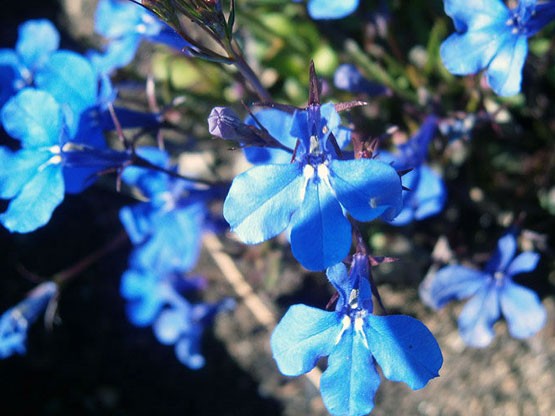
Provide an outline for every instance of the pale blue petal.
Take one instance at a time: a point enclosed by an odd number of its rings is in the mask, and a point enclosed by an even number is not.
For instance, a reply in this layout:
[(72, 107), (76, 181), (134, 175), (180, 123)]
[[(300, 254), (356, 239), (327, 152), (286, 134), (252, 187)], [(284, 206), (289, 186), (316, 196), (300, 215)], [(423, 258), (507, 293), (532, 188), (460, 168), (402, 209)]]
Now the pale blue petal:
[(50, 21), (43, 19), (37, 20), (30, 20), (20, 25), (18, 30), (19, 34), (15, 49), (19, 55), (23, 63), (32, 71), (43, 64), (51, 53), (58, 49), (60, 40), (59, 34), (56, 28)]
[(128, 35), (136, 30), (146, 12), (141, 6), (127, 1), (115, 0), (100, 0), (97, 6), (95, 14), (95, 31), (99, 34), (107, 38), (116, 38)]
[(271, 238), (283, 231), (290, 224), (291, 217), (301, 204), (304, 179), (298, 163), (284, 165), (265, 165), (257, 166), (243, 173), (235, 178), (224, 203), (223, 212), (225, 218), (231, 226), (232, 231), (236, 232), (242, 241), (248, 244), (256, 244)]
[(328, 186), (321, 181), (317, 183), (318, 178), (313, 177), (306, 188), (306, 194), (300, 209), (293, 219), (291, 235), (291, 248), (294, 256), (307, 270), (322, 270), (341, 261), (348, 255), (352, 240), (350, 223), (344, 216), (340, 205), (331, 192)]
[(134, 58), (140, 43), (141, 39), (140, 35), (132, 33), (124, 37), (112, 40), (101, 53), (95, 52), (89, 52), (88, 57), (96, 72), (102, 74), (108, 74), (129, 64)]
[(308, 7), (308, 14), (314, 19), (340, 19), (352, 13), (357, 9), (360, 0), (343, 0), (339, 1), (335, 0), (309, 0)]
[(159, 342), (165, 345), (171, 345), (176, 343), (184, 332), (188, 332), (191, 328), (192, 324), (190, 320), (190, 307), (183, 299), (183, 304), (180, 304), (178, 308), (169, 308), (162, 311), (153, 325), (153, 330), (156, 337)]
[[(129, 166), (124, 169), (121, 177), (124, 182), (129, 185), (138, 187), (145, 196), (151, 198), (156, 194), (162, 193), (168, 190), (169, 183), (167, 174), (161, 172), (157, 172), (150, 169), (133, 166)], [(137, 154), (147, 160), (154, 165), (166, 168), (169, 166), (169, 157), (168, 153), (155, 147), (141, 147), (137, 149)]]
[(495, 93), (501, 96), (511, 96), (520, 93), (522, 76), (522, 70), (528, 51), (527, 37), (523, 35), (518, 36), (512, 35), (506, 37), (502, 45), (489, 65), (487, 72), (487, 79), (489, 84)]
[(495, 282), (491, 282), (480, 289), (467, 303), (464, 307), (459, 317), (458, 321), (459, 331), (463, 340), (467, 345), (480, 348), (485, 347), (490, 344), (494, 336), (493, 325), (500, 318), (499, 292)]
[(446, 187), (441, 177), (434, 171), (427, 166), (424, 165), (420, 167), (420, 178), (415, 193), (417, 204), (415, 212), (415, 217), (418, 221), (437, 214), (441, 212), (446, 202)]
[(480, 271), (457, 265), (442, 267), (431, 279), (427, 279), (420, 285), (419, 292), (424, 303), (433, 308), (437, 309), (442, 307), (452, 300), (457, 300), (464, 299), (471, 296), (483, 287), (487, 285), (489, 276)]
[(501, 0), (444, 0), (445, 13), (450, 16), (454, 21), (456, 31), (476, 30), (498, 23), (504, 23), (509, 19), (510, 15), (509, 10)]
[(270, 342), (274, 358), (281, 373), (291, 376), (297, 376), (309, 372), (321, 357), (329, 355), (335, 346), (342, 328), (340, 315), (334, 312), (328, 312), (303, 305), (292, 305), (273, 331)]
[(330, 172), (329, 179), (339, 201), (354, 218), (360, 221), (370, 221), (380, 216), (389, 219), (394, 218), (400, 211), (402, 207), (402, 193), (401, 180), (396, 170), (388, 164), (371, 159), (358, 159), (356, 160), (333, 160), (330, 164)]
[(506, 276), (509, 277), (522, 273), (527, 273), (533, 271), (536, 267), (540, 257), (539, 253), (529, 252), (524, 252), (520, 254), (511, 262), (506, 271)]
[(95, 105), (98, 91), (98, 78), (92, 66), (89, 61), (80, 55), (69, 51), (59, 51), (52, 54), (43, 67), (37, 73), (35, 77), (35, 82), (38, 87), (48, 92), (61, 104), (65, 107), (69, 108), (71, 114), (66, 114), (68, 117), (68, 125), (71, 127), (72, 135), (75, 134), (79, 121), (82, 112), (91, 106)]
[(515, 254), (517, 246), (516, 237), (511, 233), (507, 233), (498, 240), (496, 248), (492, 256), (488, 262), (484, 270), (492, 275), (499, 271), (505, 272), (505, 271)]
[(390, 380), (404, 382), (413, 390), (423, 388), (431, 378), (438, 377), (443, 361), (442, 353), (436, 340), (428, 328), (419, 321), (411, 317), (401, 315), (383, 316), (367, 315), (364, 319), (364, 328), (369, 347), (375, 359), (380, 366), (386, 378)]
[(509, 281), (504, 286), (501, 290), (500, 297), (501, 310), (506, 321), (511, 335), (516, 338), (526, 338), (536, 334), (539, 330), (543, 328), (547, 320), (547, 312), (536, 293), (529, 289)]
[(14, 152), (4, 147), (0, 147), (0, 198), (5, 199), (10, 199), (16, 196), (21, 190), (31, 179), (37, 172), (38, 168), (43, 164), (48, 161), (52, 154), (46, 151), (37, 151), (33, 149), (24, 149)]
[(20, 92), (6, 103), (1, 112), (1, 117), (4, 128), (9, 135), (19, 140), (24, 148), (30, 148), (49, 147), (62, 144), (60, 140), (63, 126), (61, 109), (56, 101), (51, 95), (46, 92), (29, 88), (20, 91)]
[(46, 224), (50, 219), (53, 211), (62, 201), (64, 197), (64, 184), (60, 165), (50, 164), (52, 165), (45, 166), (22, 188), (20, 193), (11, 201), (6, 211), (0, 215), (0, 221), (9, 231), (23, 233), (30, 232)]
[(119, 213), (119, 217), (130, 239), (133, 244), (140, 244), (153, 232), (152, 215), (153, 207), (148, 203), (142, 203), (131, 206), (126, 206), (121, 209)]
[(157, 276), (152, 273), (145, 270), (129, 269), (122, 276), (120, 284), (120, 294), (127, 300), (140, 298), (150, 293), (154, 293), (159, 280)]
[[(274, 109), (265, 109), (256, 113), (255, 117), (262, 126), (268, 130), (269, 134), (279, 142), (290, 149), (295, 149), (297, 139), (290, 134), (291, 124), (293, 119), (292, 115), (280, 110)], [(275, 149), (255, 147), (247, 147), (243, 150), (248, 161), (254, 164), (283, 164), (290, 163), (292, 157), (292, 153), (279, 149)], [(246, 124), (260, 128), (251, 115), (245, 121)]]
[(463, 34), (454, 33), (442, 43), (440, 49), (440, 55), (443, 63), (447, 70), (453, 74), (458, 75), (465, 75), (474, 74), (487, 67), (507, 38), (512, 37), (504, 22), (498, 27), (490, 27), (477, 31), (468, 32)]
[(138, 327), (145, 327), (152, 324), (158, 315), (163, 305), (162, 300), (154, 296), (145, 296), (130, 301), (126, 306), (126, 313), (129, 321), (134, 325)]
[(374, 397), (380, 383), (380, 377), (376, 370), (374, 360), (370, 352), (364, 343), (363, 337), (358, 333), (354, 334), (352, 327), (344, 332), (339, 343), (328, 358), (328, 366), (322, 375), (320, 383), (320, 389), (325, 406), (332, 415), (362, 416), (371, 412), (374, 406)]

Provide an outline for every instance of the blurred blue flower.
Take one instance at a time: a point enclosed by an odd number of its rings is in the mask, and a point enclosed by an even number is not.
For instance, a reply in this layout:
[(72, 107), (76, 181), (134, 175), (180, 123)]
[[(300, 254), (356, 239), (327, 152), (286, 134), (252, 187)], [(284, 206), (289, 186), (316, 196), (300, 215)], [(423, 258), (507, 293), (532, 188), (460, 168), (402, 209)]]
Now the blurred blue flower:
[(99, 0), (95, 16), (95, 31), (109, 41), (102, 53), (90, 51), (88, 55), (99, 73), (107, 74), (130, 63), (134, 57), (142, 39), (147, 39), (154, 42), (161, 43), (180, 51), (189, 46), (189, 43), (182, 39), (175, 31), (146, 9), (138, 4), (125, 0)]
[[(11, 199), (7, 210), (0, 215), (0, 222), (10, 231), (23, 233), (32, 231), (48, 222), (54, 209), (62, 202), (67, 187), (76, 190), (84, 187), (85, 177), (78, 174), (72, 175), (74, 167), (80, 168), (84, 166), (96, 172), (125, 164), (130, 157), (127, 153), (95, 148), (85, 144), (76, 143), (72, 141), (63, 110), (56, 100), (47, 92), (30, 88), (25, 88), (7, 102), (0, 113), (0, 119), (6, 132), (20, 143), (21, 149), (13, 151), (5, 147), (0, 147), (0, 199)], [(71, 183), (65, 183), (63, 174), (68, 172)]]
[(386, 94), (388, 93), (389, 89), (382, 85), (370, 81), (364, 77), (355, 65), (349, 64), (341, 64), (336, 70), (334, 76), (334, 85), (339, 89), (359, 94), (366, 94), (370, 96), (374, 96)]
[(308, 0), (308, 12), (311, 17), (318, 20), (339, 19), (343, 18), (352, 13), (356, 10), (359, 4), (359, 0)]
[(488, 82), (491, 87), (498, 95), (509, 96), (517, 94), (521, 88), (522, 70), (528, 51), (527, 38), (535, 34), (555, 17), (555, 2), (547, 2), (536, 4), (536, 0), (521, 0), (514, 9), (509, 9), (502, 0), (445, 0), (445, 11), (453, 20), (457, 33), (453, 34), (441, 44), (440, 53), (445, 67), (452, 73), (458, 75), (474, 74), (485, 68)]
[(420, 295), (424, 302), (435, 309), (440, 308), (452, 300), (470, 298), (460, 314), (458, 322), (460, 334), (467, 345), (474, 347), (484, 347), (490, 344), (494, 336), (493, 324), (503, 315), (507, 322), (510, 334), (516, 338), (526, 338), (532, 336), (544, 326), (546, 321), (546, 311), (536, 294), (532, 291), (514, 282), (513, 277), (518, 274), (530, 272), (535, 269), (540, 256), (533, 252), (524, 252), (515, 257), (516, 247), (515, 235), (508, 233), (498, 241), (496, 250), (483, 271), (457, 265), (447, 266), (439, 270), (430, 280), (426, 280), (420, 287)]
[(6, 358), (16, 353), (20, 354), (24, 354), (26, 350), (27, 331), (30, 325), (37, 320), (41, 313), (43, 313), (51, 299), (58, 291), (57, 285), (53, 282), (49, 281), (41, 284), (35, 288), (19, 303), (5, 312), (0, 317), (0, 359)]
[(122, 296), (129, 301), (127, 305), (127, 314), (132, 324), (142, 327), (152, 325), (155, 335), (159, 342), (165, 345), (175, 345), (176, 356), (181, 363), (192, 369), (200, 369), (204, 364), (205, 360), (200, 352), (201, 342), (201, 337), (205, 327), (210, 324), (217, 313), (233, 308), (234, 303), (230, 298), (214, 304), (204, 303), (193, 304), (183, 297), (184, 293), (199, 290), (205, 286), (205, 280), (201, 278), (187, 278), (175, 273), (162, 274), (158, 271), (145, 269), (131, 260), (131, 268), (126, 271), (122, 277), (120, 289)]
[(356, 416), (369, 414), (374, 406), (374, 396), (380, 383), (380, 377), (376, 369), (376, 363), (380, 366), (385, 377), (393, 381), (402, 381), (413, 389), (421, 389), (432, 378), (437, 377), (443, 360), (438, 344), (428, 329), (416, 319), (403, 315), (381, 316), (373, 315), (372, 294), (369, 278), (369, 262), (367, 257), (356, 253), (350, 273), (342, 263), (327, 269), (328, 278), (338, 291), (339, 297), (334, 313), (302, 305), (293, 305), (278, 324), (271, 337), (272, 352), (279, 369), (284, 375), (297, 376), (308, 372), (315, 367), (320, 358), (328, 356), (328, 366), (321, 377), (320, 388), (324, 403), (331, 414)]
[[(235, 178), (224, 204), (224, 217), (243, 242), (250, 244), (259, 243), (275, 236), (291, 225), (291, 245), (293, 254), (304, 267), (311, 270), (321, 270), (342, 260), (348, 254), (351, 244), (351, 226), (345, 211), (358, 221), (370, 221), (378, 217), (391, 219), (397, 215), (401, 208), (401, 181), (395, 169), (385, 163), (370, 159), (339, 160), (332, 132), (339, 128), (340, 118), (332, 103), (324, 105), (311, 105), (305, 110), (298, 110), (292, 115), (280, 113), (263, 113), (261, 117), (268, 115), (271, 122), (267, 127), (286, 148), (290, 149), (289, 159), (274, 163), (274, 155), (269, 153), (270, 163), (257, 165)], [(289, 133), (285, 134), (282, 124), (289, 126)]]
[(403, 209), (396, 218), (387, 221), (391, 224), (400, 226), (405, 225), (415, 220), (421, 220), (437, 214), (443, 209), (446, 201), (446, 187), (441, 177), (426, 164), (429, 143), (435, 137), (438, 120), (433, 116), (428, 116), (418, 132), (405, 143), (399, 146), (396, 153), (380, 152), (378, 159), (392, 164), (394, 168), (400, 171), (413, 169), (402, 177), (402, 184), (408, 190), (403, 190)]
[(58, 49), (60, 38), (59, 33), (51, 22), (43, 19), (37, 20), (30, 20), (20, 25), (18, 29), (18, 39), (14, 50), (10, 49), (0, 49), (0, 108), (12, 96), (18, 91), (24, 87), (33, 85), (35, 73), (44, 65), (51, 54)]
[[(159, 172), (146, 168), (130, 166), (122, 174), (123, 181), (129, 185), (138, 187), (150, 201), (120, 209), (120, 218), (131, 240), (136, 247), (133, 254), (133, 261), (141, 267), (156, 270), (162, 274), (175, 271), (186, 272), (191, 270), (196, 264), (200, 252), (201, 240), (206, 213), (204, 198), (208, 192), (194, 191), (192, 184), (184, 180), (169, 177), (167, 173)], [(164, 152), (155, 148), (143, 147), (137, 150), (138, 154), (154, 164), (169, 169), (169, 156)]]

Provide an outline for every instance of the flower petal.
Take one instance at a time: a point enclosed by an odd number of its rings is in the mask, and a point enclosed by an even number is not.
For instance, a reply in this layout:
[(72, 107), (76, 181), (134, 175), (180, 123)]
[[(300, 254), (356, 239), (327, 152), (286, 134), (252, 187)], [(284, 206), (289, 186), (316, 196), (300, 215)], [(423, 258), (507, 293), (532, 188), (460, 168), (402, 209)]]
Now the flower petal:
[(493, 325), (500, 317), (499, 294), (498, 289), (495, 282), (492, 282), (481, 288), (468, 302), (463, 309), (458, 320), (459, 330), (462, 338), (467, 345), (480, 348), (489, 345), (494, 336)]
[(528, 51), (527, 37), (523, 35), (518, 36), (512, 35), (506, 37), (502, 45), (489, 65), (487, 72), (487, 80), (494, 92), (501, 96), (511, 96), (520, 93), (522, 76), (522, 70)]
[(370, 352), (364, 343), (363, 337), (351, 327), (343, 335), (340, 341), (329, 356), (327, 368), (321, 376), (320, 387), (323, 401), (329, 412), (333, 415), (340, 415), (359, 416), (368, 414), (374, 408), (374, 397), (381, 381), (376, 369), (374, 360)]
[(500, 295), (500, 302), (503, 315), (507, 322), (510, 334), (516, 338), (526, 338), (531, 336), (538, 332), (545, 325), (547, 318), (547, 314), (545, 309), (536, 293), (529, 289), (515, 283), (508, 281), (502, 289)]
[(350, 223), (344, 216), (340, 205), (331, 192), (328, 186), (315, 175), (309, 182), (306, 188), (306, 193), (303, 203), (293, 219), (291, 235), (291, 246), (294, 257), (308, 270), (322, 270), (341, 261), (348, 255), (352, 240)]
[(419, 321), (411, 317), (401, 315), (383, 316), (367, 315), (364, 322), (364, 329), (370, 350), (387, 378), (393, 381), (402, 381), (414, 390), (424, 387), (430, 379), (439, 376), (439, 371), (443, 362), (442, 353), (436, 340), (428, 328)]
[(30, 179), (37, 173), (38, 168), (53, 155), (49, 152), (36, 151), (32, 149), (24, 149), (14, 152), (4, 147), (0, 147), (0, 198), (5, 199), (10, 199), (16, 196)]
[(505, 23), (510, 16), (508, 9), (501, 0), (444, 0), (444, 6), (446, 14), (454, 20), (454, 24), (457, 31), (476, 30), (486, 27), (499, 22)]
[(242, 241), (248, 244), (256, 244), (271, 238), (283, 231), (289, 224), (293, 213), (301, 206), (304, 178), (297, 163), (285, 165), (265, 165), (257, 166), (236, 177), (233, 182), (224, 204), (223, 213), (225, 218), (231, 226), (232, 231), (236, 232)]
[(274, 358), (281, 373), (291, 376), (297, 376), (308, 372), (315, 366), (319, 358), (329, 355), (336, 343), (342, 328), (340, 315), (334, 312), (328, 312), (303, 305), (292, 305), (273, 331), (270, 342)]
[(506, 271), (506, 276), (511, 277), (518, 274), (523, 273), (531, 272), (535, 269), (540, 258), (540, 256), (538, 253), (530, 252), (524, 252), (520, 254), (511, 262)]
[(480, 271), (457, 265), (443, 267), (435, 274), (426, 279), (420, 286), (419, 293), (424, 303), (435, 309), (441, 308), (453, 299), (460, 300), (471, 296), (476, 293), (479, 289), (487, 284), (488, 275)]
[(60, 106), (52, 96), (46, 92), (30, 88), (27, 88), (22, 90), (15, 96), (8, 101), (2, 109), (1, 114), (1, 120), (5, 130), (11, 136), (21, 141), (22, 147), (29, 148), (50, 147), (56, 145), (60, 145), (60, 139), (63, 124)]
[(359, 4), (359, 0), (343, 0), (339, 1), (335, 0), (310, 0), (308, 4), (308, 14), (314, 19), (340, 19), (354, 12), (357, 8)]
[(22, 188), (20, 193), (11, 201), (6, 211), (0, 215), (0, 222), (9, 230), (13, 232), (26, 233), (34, 230), (46, 224), (50, 219), (54, 210), (62, 201), (64, 197), (64, 186), (61, 165), (51, 164), (45, 166)]
[(399, 213), (402, 207), (402, 190), (400, 177), (394, 168), (385, 163), (370, 159), (359, 159), (355, 160), (331, 160), (329, 181), (340, 202), (353, 217), (360, 221), (370, 221), (380, 216), (387, 218), (393, 218)]
[(508, 267), (510, 262), (513, 258), (516, 252), (517, 244), (515, 236), (511, 233), (507, 233), (499, 239), (494, 253), (488, 262), (485, 268), (486, 272), (492, 275), (499, 271), (505, 272), (506, 268)]
[(36, 20), (30, 20), (20, 25), (18, 31), (18, 39), (15, 48), (25, 66), (32, 71), (43, 64), (51, 53), (58, 49), (60, 40), (60, 36), (54, 25), (49, 21), (45, 19), (40, 19)]

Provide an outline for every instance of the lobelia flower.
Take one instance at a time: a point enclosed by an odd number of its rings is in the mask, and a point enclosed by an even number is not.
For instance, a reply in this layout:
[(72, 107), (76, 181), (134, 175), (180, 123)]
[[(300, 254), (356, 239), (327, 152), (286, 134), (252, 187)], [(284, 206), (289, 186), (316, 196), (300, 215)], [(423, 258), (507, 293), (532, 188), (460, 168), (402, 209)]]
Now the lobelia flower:
[(94, 51), (89, 52), (89, 57), (99, 72), (107, 74), (130, 63), (134, 57), (142, 39), (147, 39), (154, 42), (161, 43), (180, 51), (189, 46), (189, 43), (184, 40), (171, 28), (143, 7), (128, 0), (99, 0), (95, 16), (95, 31), (110, 41), (102, 54)]
[(443, 209), (446, 199), (446, 189), (442, 178), (426, 164), (429, 143), (435, 137), (438, 121), (436, 117), (428, 116), (418, 132), (405, 143), (398, 146), (397, 153), (380, 152), (378, 159), (391, 163), (394, 168), (400, 171), (413, 169), (402, 177), (402, 183), (407, 190), (403, 190), (403, 208), (399, 215), (388, 222), (393, 225), (405, 225), (415, 220), (421, 220), (437, 214)]
[(26, 352), (26, 347), (27, 333), (29, 326), (37, 320), (40, 315), (46, 308), (51, 299), (57, 294), (58, 286), (53, 282), (49, 281), (41, 284), (28, 293), (25, 299), (5, 312), (0, 317), (0, 359), (6, 358), (16, 353), (23, 354)]
[(340, 19), (345, 17), (354, 12), (358, 8), (359, 0), (309, 0), (307, 6), (310, 17), (317, 20), (321, 20)]
[(515, 275), (534, 271), (540, 256), (533, 252), (524, 252), (515, 257), (516, 241), (514, 234), (507, 234), (498, 241), (496, 250), (483, 271), (457, 265), (445, 266), (420, 286), (420, 295), (424, 302), (435, 309), (441, 308), (452, 300), (470, 298), (459, 316), (458, 322), (460, 335), (466, 344), (473, 347), (484, 347), (490, 344), (494, 336), (493, 324), (503, 315), (507, 323), (510, 334), (516, 338), (526, 338), (532, 336), (544, 326), (546, 321), (546, 311), (535, 292), (512, 281)]
[(457, 32), (444, 41), (440, 49), (441, 58), (447, 70), (456, 75), (464, 75), (473, 74), (485, 69), (488, 83), (497, 95), (508, 96), (517, 94), (521, 88), (522, 69), (528, 52), (527, 38), (538, 32), (555, 17), (555, 2), (547, 2), (536, 4), (536, 0), (520, 0), (517, 7), (510, 9), (500, 0), (445, 0), (445, 11), (453, 20)]
[(380, 384), (380, 377), (376, 369), (376, 363), (380, 366), (385, 377), (393, 381), (403, 381), (415, 390), (424, 387), (431, 378), (437, 377), (443, 360), (438, 344), (428, 329), (416, 319), (401, 315), (381, 316), (373, 315), (372, 290), (369, 278), (369, 257), (355, 253), (350, 271), (341, 263), (327, 269), (327, 276), (336, 289), (339, 295), (335, 311), (325, 311), (304, 305), (293, 305), (278, 324), (271, 337), (272, 352), (280, 371), (286, 376), (296, 376), (309, 372), (321, 357), (329, 356), (327, 369), (322, 374), (320, 389), (324, 403), (331, 414), (356, 416), (369, 414), (374, 406), (374, 396)]
[[(273, 112), (276, 122), (268, 124), (268, 130), (274, 130), (280, 135), (275, 138), (291, 157), (287, 161), (284, 154), (278, 160), (274, 154), (267, 155), (269, 164), (260, 164), (241, 174), (234, 179), (224, 204), (223, 213), (231, 228), (244, 243), (251, 244), (260, 243), (277, 235), (290, 226), (291, 230), (290, 240), (293, 254), (304, 267), (311, 270), (321, 270), (342, 260), (348, 254), (351, 244), (351, 225), (346, 215), (350, 215), (358, 221), (370, 221), (378, 217), (393, 219), (402, 208), (401, 182), (397, 171), (388, 164), (371, 159), (339, 160), (339, 145), (332, 132), (340, 130), (340, 118), (333, 104), (320, 105), (316, 88), (311, 87), (309, 106), (305, 109), (298, 109), (290, 116)], [(312, 66), (311, 72), (312, 86), (317, 82)], [(289, 126), (287, 135), (284, 130), (284, 126)]]
[(192, 369), (198, 369), (204, 366), (205, 360), (200, 351), (202, 336), (205, 327), (211, 323), (217, 313), (233, 308), (234, 302), (229, 298), (213, 304), (207, 303), (191, 303), (181, 295), (202, 288), (206, 285), (203, 278), (184, 278), (177, 274), (161, 274), (157, 271), (145, 269), (131, 261), (131, 268), (126, 271), (122, 277), (120, 289), (122, 296), (129, 301), (127, 305), (127, 315), (133, 324), (142, 327), (152, 325), (155, 335), (159, 342), (165, 345), (175, 345), (176, 356), (181, 363)]
[(58, 31), (50, 21), (43, 19), (37, 20), (30, 20), (20, 25), (18, 29), (18, 37), (14, 51), (11, 49), (0, 49), (0, 108), (12, 96), (18, 91), (25, 87), (33, 84), (35, 73), (40, 70), (52, 53), (58, 49), (60, 38)]
[(388, 93), (389, 89), (382, 85), (368, 80), (361, 73), (355, 65), (349, 64), (341, 64), (336, 70), (334, 74), (334, 84), (336, 88), (354, 93), (365, 94), (372, 96), (383, 95)]
[[(97, 172), (116, 166), (123, 166), (131, 158), (128, 153), (96, 148), (72, 141), (70, 130), (61, 107), (49, 93), (31, 88), (25, 88), (7, 102), (0, 113), (0, 118), (4, 128), (11, 137), (18, 140), (21, 148), (15, 151), (0, 146), (0, 199), (11, 199), (7, 210), (0, 215), (0, 222), (10, 231), (23, 233), (32, 231), (48, 222), (54, 209), (62, 202), (66, 187), (76, 190), (84, 188), (85, 177), (77, 171), (85, 166)], [(64, 175), (69, 178), (69, 182), (64, 181)]]
[[(137, 166), (128, 166), (122, 174), (123, 181), (129, 185), (138, 187), (149, 201), (120, 209), (120, 218), (131, 240), (136, 247), (132, 255), (135, 262), (143, 268), (155, 270), (163, 274), (176, 271), (188, 272), (195, 266), (200, 252), (202, 232), (206, 216), (205, 197), (209, 195), (209, 191), (195, 191), (192, 184), (182, 179), (170, 178), (168, 174)], [(169, 156), (164, 152), (156, 148), (145, 147), (137, 149), (137, 154), (156, 165), (167, 168), (169, 164)]]

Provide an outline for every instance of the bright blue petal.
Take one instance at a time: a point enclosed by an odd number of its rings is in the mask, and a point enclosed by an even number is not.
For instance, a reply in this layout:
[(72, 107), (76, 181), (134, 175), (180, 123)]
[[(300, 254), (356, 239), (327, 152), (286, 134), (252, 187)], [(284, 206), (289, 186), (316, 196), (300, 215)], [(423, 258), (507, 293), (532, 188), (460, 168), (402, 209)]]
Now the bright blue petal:
[(40, 166), (49, 160), (52, 154), (46, 151), (44, 152), (33, 150), (22, 149), (18, 151), (14, 152), (4, 147), (0, 147), (0, 198), (5, 199), (10, 199), (14, 197), (19, 193), (26, 183), (28, 183), (35, 174)]
[(457, 300), (464, 299), (471, 296), (487, 284), (488, 275), (480, 271), (457, 265), (442, 267), (431, 279), (427, 279), (420, 285), (419, 292), (424, 303), (433, 308), (437, 309), (442, 307), (452, 300)]
[(529, 252), (524, 252), (520, 254), (511, 262), (506, 271), (506, 276), (509, 277), (522, 273), (527, 273), (533, 271), (536, 267), (540, 257), (539, 253)]
[(310, 0), (308, 4), (308, 14), (314, 19), (340, 19), (352, 13), (357, 9), (360, 0), (343, 0), (339, 1), (335, 0)]
[(127, 300), (140, 298), (150, 293), (153, 293), (160, 279), (154, 274), (145, 270), (135, 269), (128, 269), (122, 276), (120, 284), (120, 294)]
[(23, 233), (30, 232), (46, 224), (50, 219), (53, 211), (62, 201), (64, 197), (64, 187), (61, 169), (61, 166), (53, 164), (42, 167), (36, 175), (22, 188), (20, 192), (10, 203), (7, 210), (0, 215), (0, 221), (9, 231)]
[(0, 109), (4, 103), (16, 93), (16, 91), (24, 87), (26, 83), (23, 76), (22, 71), (26, 71), (22, 67), (18, 56), (12, 49), (0, 49)]
[(457, 31), (476, 30), (498, 23), (504, 23), (510, 18), (509, 10), (501, 0), (444, 0), (445, 13), (450, 16), (454, 21), (455, 27)]
[(107, 38), (113, 39), (125, 36), (136, 31), (138, 25), (141, 23), (142, 17), (146, 12), (141, 6), (127, 1), (115, 0), (101, 0), (98, 4), (95, 15), (95, 31), (99, 34)]
[(152, 215), (153, 207), (147, 203), (135, 204), (137, 205), (123, 207), (119, 213), (119, 217), (130, 239), (133, 244), (141, 244), (153, 231), (153, 226), (151, 217)]
[(30, 148), (49, 147), (61, 144), (61, 138), (63, 122), (62, 121), (62, 114), (59, 106), (55, 99), (49, 94), (43, 91), (28, 88), (21, 91), (6, 103), (1, 112), (1, 117), (4, 128), (10, 136), (19, 140), (24, 148)]
[(339, 343), (328, 358), (328, 367), (321, 376), (320, 387), (323, 401), (329, 412), (333, 415), (363, 416), (371, 412), (374, 406), (374, 397), (380, 383), (380, 377), (375, 367), (375, 362), (360, 333), (354, 333), (352, 327), (344, 332)]
[(501, 310), (507, 322), (510, 334), (516, 338), (527, 338), (537, 333), (545, 324), (547, 320), (547, 312), (536, 293), (529, 289), (512, 282), (507, 282), (501, 290), (500, 297)]
[(320, 357), (329, 355), (334, 347), (341, 330), (341, 316), (337, 313), (325, 311), (303, 305), (292, 305), (273, 331), (270, 342), (274, 358), (281, 373), (291, 376), (297, 376), (308, 372), (315, 366)]
[[(129, 166), (122, 172), (122, 180), (128, 185), (138, 187), (146, 197), (151, 198), (155, 195), (167, 191), (169, 186), (168, 175), (164, 173), (154, 171), (150, 169), (133, 166)], [(169, 165), (169, 155), (164, 151), (154, 147), (141, 147), (137, 149), (137, 154), (157, 166), (167, 168)]]
[(468, 32), (463, 34), (454, 33), (443, 42), (440, 48), (440, 55), (443, 63), (447, 70), (453, 74), (458, 75), (465, 75), (474, 74), (487, 67), (507, 38), (512, 37), (504, 22), (498, 26), (490, 27), (477, 31)]
[(338, 292), (339, 296), (336, 307), (336, 311), (341, 311), (344, 307), (348, 305), (350, 295), (353, 288), (353, 283), (347, 271), (346, 266), (342, 263), (338, 263), (326, 269), (326, 274), (330, 282), (335, 288)]
[(58, 31), (50, 21), (43, 19), (38, 20), (30, 20), (24, 23), (19, 26), (19, 34), (15, 49), (26, 67), (32, 71), (43, 64), (51, 53), (58, 49), (60, 38)]
[(520, 93), (522, 76), (522, 70), (528, 51), (527, 37), (523, 35), (519, 36), (507, 36), (492, 61), (491, 61), (487, 70), (487, 79), (489, 84), (495, 93), (501, 96), (511, 96)]
[[(259, 123), (268, 131), (270, 135), (285, 146), (294, 149), (296, 144), (296, 138), (290, 134), (292, 119), (292, 115), (276, 109), (265, 109), (256, 113), (255, 116)], [(248, 161), (254, 164), (283, 164), (290, 163), (293, 154), (281, 149), (275, 149), (255, 147), (248, 147), (243, 150)], [(260, 128), (251, 115), (245, 121), (246, 124)]]
[(499, 293), (495, 282), (490, 282), (489, 284), (482, 287), (467, 303), (464, 307), (459, 317), (458, 322), (459, 329), (462, 339), (467, 345), (480, 348), (489, 345), (494, 336), (493, 326), (500, 316)]
[(506, 269), (513, 258), (516, 252), (517, 244), (515, 236), (511, 233), (508, 233), (499, 239), (494, 253), (488, 262), (484, 270), (492, 275), (499, 271), (505, 272)]
[(385, 218), (394, 218), (402, 208), (402, 195), (401, 180), (395, 169), (385, 163), (370, 159), (359, 159), (355, 160), (331, 160), (329, 180), (336, 194), (337, 198), (349, 213), (356, 219), (360, 221), (369, 221), (381, 216)]
[(306, 194), (300, 209), (293, 219), (291, 235), (291, 246), (294, 257), (308, 270), (322, 270), (341, 261), (348, 255), (352, 240), (350, 223), (344, 216), (340, 205), (327, 185), (315, 175), (309, 182), (306, 188)]
[(43, 67), (37, 73), (35, 77), (35, 82), (38, 87), (50, 93), (60, 103), (71, 112), (66, 114), (72, 135), (74, 135), (79, 124), (79, 119), (82, 112), (96, 103), (98, 88), (98, 78), (92, 66), (89, 61), (80, 55), (69, 51), (59, 51), (52, 54)]
[(430, 379), (439, 376), (439, 371), (443, 362), (442, 354), (438, 344), (431, 332), (419, 321), (411, 317), (402, 315), (382, 316), (367, 315), (364, 319), (364, 328), (370, 351), (381, 368), (385, 376), (388, 380), (405, 382), (413, 390), (423, 388)]
[(424, 165), (420, 167), (420, 178), (417, 188), (412, 192), (415, 192), (416, 205), (415, 216), (416, 220), (421, 220), (437, 214), (442, 211), (446, 200), (446, 190), (444, 182), (438, 174), (427, 166)]
[(130, 34), (124, 37), (112, 40), (101, 53), (95, 52), (89, 52), (88, 57), (97, 73), (104, 74), (109, 74), (113, 71), (128, 65), (133, 59), (139, 46), (141, 40), (141, 36), (137, 34)]
[(275, 236), (284, 230), (288, 225), (294, 212), (298, 209), (302, 201), (302, 191), (304, 184), (304, 179), (299, 164), (294, 163), (286, 165), (265, 165), (257, 166), (243, 173), (235, 178), (224, 203), (223, 212), (225, 218), (231, 226), (232, 231), (236, 232), (242, 241), (248, 244), (254, 244), (259, 243)]

